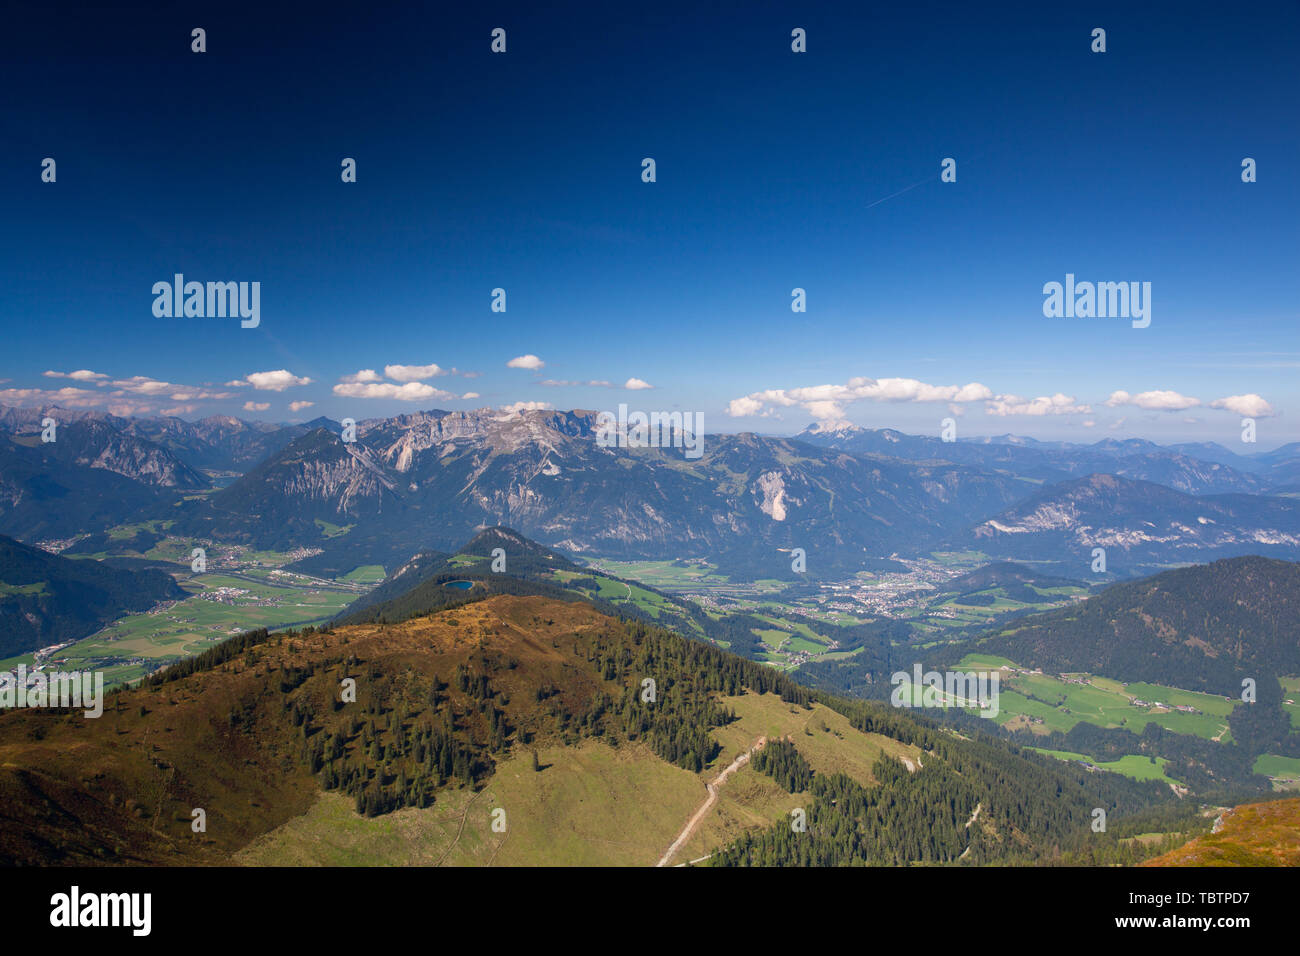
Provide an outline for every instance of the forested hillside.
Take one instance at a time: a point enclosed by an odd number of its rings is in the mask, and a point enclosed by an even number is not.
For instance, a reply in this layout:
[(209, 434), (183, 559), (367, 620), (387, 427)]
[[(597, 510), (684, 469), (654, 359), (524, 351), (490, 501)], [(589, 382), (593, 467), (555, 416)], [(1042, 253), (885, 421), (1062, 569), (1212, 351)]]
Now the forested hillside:
[(161, 601), (182, 598), (187, 595), (169, 574), (155, 570), (128, 570), (111, 567), (94, 560), (76, 560), (54, 555), (0, 535), (0, 657), (15, 655), (53, 644), (81, 639), (128, 612), (147, 609)]

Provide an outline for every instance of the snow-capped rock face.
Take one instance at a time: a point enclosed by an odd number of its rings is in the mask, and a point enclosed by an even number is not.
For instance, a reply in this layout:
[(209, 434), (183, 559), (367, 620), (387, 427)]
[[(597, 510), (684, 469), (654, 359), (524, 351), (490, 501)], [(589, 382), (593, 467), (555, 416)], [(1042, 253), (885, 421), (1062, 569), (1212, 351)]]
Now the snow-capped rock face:
[(946, 522), (989, 516), (1033, 488), (1014, 479), (970, 473), (956, 467), (867, 462), (846, 453), (748, 433), (707, 438), (700, 458), (686, 459), (683, 448), (608, 448), (597, 443), (595, 412), (530, 410), (509, 413), (482, 411), (426, 412), (358, 422), (356, 442), (345, 445), (323, 430), (295, 441), (269, 464), (251, 472), (217, 497), (216, 505), (241, 513), (282, 514), (288, 522), (376, 516), (395, 539), (418, 538), (418, 547), (450, 547), (477, 528), (499, 524), (517, 528), (535, 540), (581, 552), (647, 557), (708, 555), (724, 549), (788, 547), (790, 534), (819, 539), (827, 547), (892, 549), (942, 534)]
[[(702, 457), (687, 459), (680, 448), (608, 448), (596, 441), (596, 412), (482, 409), (473, 411), (425, 411), (358, 422), (355, 442), (342, 442), (336, 423), (323, 419), (283, 429), (220, 416), (190, 425), (178, 419), (126, 420), (91, 414), (70, 419), (57, 445), (41, 449), (0, 436), (0, 452), (9, 447), (11, 466), (0, 456), (0, 518), (26, 508), (28, 525), (39, 524), (27, 467), (43, 455), (80, 474), (111, 471), (156, 488), (207, 487), (207, 479), (188, 468), (162, 444), (170, 442), (208, 454), (219, 439), (223, 455), (252, 454), (261, 442), (278, 448), (204, 503), (214, 510), (198, 528), (227, 527), (252, 538), (311, 543), (319, 541), (318, 521), (354, 525), (356, 530), (330, 540), (336, 549), (356, 540), (392, 540), (403, 557), (422, 548), (453, 546), (483, 526), (508, 525), (537, 540), (585, 553), (650, 558), (769, 552), (815, 540), (851, 555), (881, 555), (954, 544), (1009, 558), (1044, 560), (1097, 545), (1172, 560), (1198, 560), (1225, 548), (1300, 552), (1300, 501), (1251, 495), (1194, 496), (1169, 487), (1106, 473), (1062, 480), (1057, 464), (1036, 478), (1014, 477), (1027, 460), (1037, 469), (1058, 446), (940, 442), (887, 430), (821, 425), (821, 443), (811, 428), (793, 440), (750, 433), (706, 436)], [(1166, 467), (1210, 482), (1219, 466), (1130, 443), (1112, 443), (1089, 453), (1120, 465), (1130, 456), (1156, 455), (1145, 468)], [(998, 462), (995, 470), (940, 459), (932, 450), (949, 454), (969, 448)], [(39, 426), (32, 414), (0, 412), (0, 430)], [(867, 450), (847, 451), (835, 445), (866, 438)]]
[(825, 419), (817, 421), (807, 427), (800, 435), (815, 435), (843, 439), (849, 438), (867, 430), (850, 422)]
[(785, 486), (781, 474), (777, 472), (767, 472), (759, 476), (755, 484), (755, 489), (761, 497), (759, 505), (761, 511), (776, 521), (784, 521), (786, 517), (785, 499)]
[(77, 464), (93, 468), (102, 468), (147, 484), (170, 488), (199, 488), (207, 482), (162, 448), (115, 432), (106, 434), (75, 457)]
[(382, 491), (393, 491), (393, 483), (381, 472), (367, 465), (360, 455), (353, 455), (351, 461), (306, 461), (298, 468), (288, 472), (278, 486), (279, 493), (286, 497), (331, 503), (339, 515), (354, 515), (365, 509), (359, 506), (366, 501), (382, 502)]
[[(31, 459), (44, 461), (46, 467), (55, 473), (64, 468), (87, 468), (112, 472), (147, 486), (159, 488), (194, 489), (208, 487), (208, 480), (161, 445), (121, 427), (126, 422), (101, 413), (70, 410), (54, 407), (43, 409), (0, 409), (0, 432), (33, 439), (42, 434), (45, 420), (55, 421), (54, 442), (29, 443)], [(8, 441), (7, 435), (0, 434), (0, 440)]]
[(248, 493), (241, 510), (325, 518), (375, 516), (397, 539), (409, 535), (419, 547), (446, 547), (483, 526), (508, 525), (543, 543), (559, 543), (577, 552), (648, 557), (707, 555), (726, 548), (765, 549), (792, 546), (795, 536), (860, 553), (883, 555), (969, 535), (965, 546), (1004, 556), (1049, 560), (1096, 546), (1143, 554), (1179, 555), (1255, 542), (1300, 549), (1300, 502), (1249, 497), (1194, 497), (1159, 485), (1103, 474), (1053, 484), (1035, 483), (960, 465), (850, 453), (751, 433), (708, 438), (701, 459), (686, 460), (679, 449), (600, 447), (593, 412), (478, 410), (459, 412), (423, 412), (359, 423), (356, 442), (345, 445), (324, 430), (294, 443), (274, 469), (242, 479), (231, 490), (231, 498)]
[(1053, 486), (1031, 499), (972, 528), (972, 545), (998, 555), (1033, 555), (1057, 560), (1094, 547), (1113, 548), (1147, 560), (1171, 563), (1248, 552), (1262, 546), (1280, 549), (1300, 548), (1300, 501), (1245, 495), (1196, 497), (1154, 483), (1138, 482), (1111, 475), (1095, 475)]

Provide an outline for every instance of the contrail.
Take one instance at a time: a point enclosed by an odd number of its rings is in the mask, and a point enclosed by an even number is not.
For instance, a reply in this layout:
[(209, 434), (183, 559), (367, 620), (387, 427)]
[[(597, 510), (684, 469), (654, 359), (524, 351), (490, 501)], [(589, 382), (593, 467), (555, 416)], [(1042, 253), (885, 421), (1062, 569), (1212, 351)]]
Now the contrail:
[(927, 178), (911, 185), (897, 192), (869, 204), (864, 208), (869, 209), (879, 204), (901, 195), (927, 182), (931, 182), (931, 178)]

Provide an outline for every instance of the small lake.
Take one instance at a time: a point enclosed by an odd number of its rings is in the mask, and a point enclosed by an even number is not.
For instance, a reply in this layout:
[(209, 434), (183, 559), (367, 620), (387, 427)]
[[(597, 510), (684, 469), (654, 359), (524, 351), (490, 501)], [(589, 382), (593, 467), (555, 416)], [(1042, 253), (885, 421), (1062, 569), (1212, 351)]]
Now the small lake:
[(464, 580), (459, 580), (448, 582), (443, 586), (464, 590), (470, 590), (473, 586), (473, 582)]

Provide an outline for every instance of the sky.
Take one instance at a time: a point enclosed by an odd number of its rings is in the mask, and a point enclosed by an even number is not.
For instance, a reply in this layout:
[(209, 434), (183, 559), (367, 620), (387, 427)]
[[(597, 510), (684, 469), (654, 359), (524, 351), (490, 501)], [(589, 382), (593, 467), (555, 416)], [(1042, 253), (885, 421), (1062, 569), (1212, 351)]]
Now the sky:
[[(272, 421), (385, 416), (426, 409), (537, 407), (699, 411), (709, 432), (793, 433), (817, 421), (935, 433), (952, 417), (961, 436), (1012, 434), (1079, 441), (1134, 437), (1240, 445), (1242, 417), (1255, 419), (1259, 450), (1299, 439), (1300, 113), (1300, 5), (1284, 1), (1231, 7), (1148, 3), (822, 5), (790, 4), (466, 4), (461, 12), (426, 4), (156, 4), (103, 8), (19, 3), (0, 38), (0, 310), (0, 404), (90, 406), (127, 414), (231, 415)], [(257, 327), (228, 317), (156, 316), (154, 286), (180, 273), (189, 281), (260, 283)], [(1044, 285), (1074, 281), (1150, 283), (1150, 326), (1135, 329), (1128, 317), (1046, 317)], [(941, 182), (943, 159), (956, 160), (956, 182)], [(193, 28), (205, 29), (206, 52), (191, 51)], [(492, 53), (492, 30), (505, 29), (506, 52)], [(343, 159), (356, 160), (356, 182), (341, 181)], [(791, 50), (793, 29), (806, 31), (806, 53)], [(792, 289), (805, 290), (806, 312), (792, 312)], [(1243, 159), (1255, 159), (1256, 182), (1242, 182)], [(1106, 52), (1092, 52), (1094, 28), (1105, 29)], [(41, 181), (44, 158), (55, 159), (55, 182)], [(505, 312), (492, 311), (493, 289), (505, 289)], [(655, 182), (643, 182), (643, 159), (655, 159)]]

